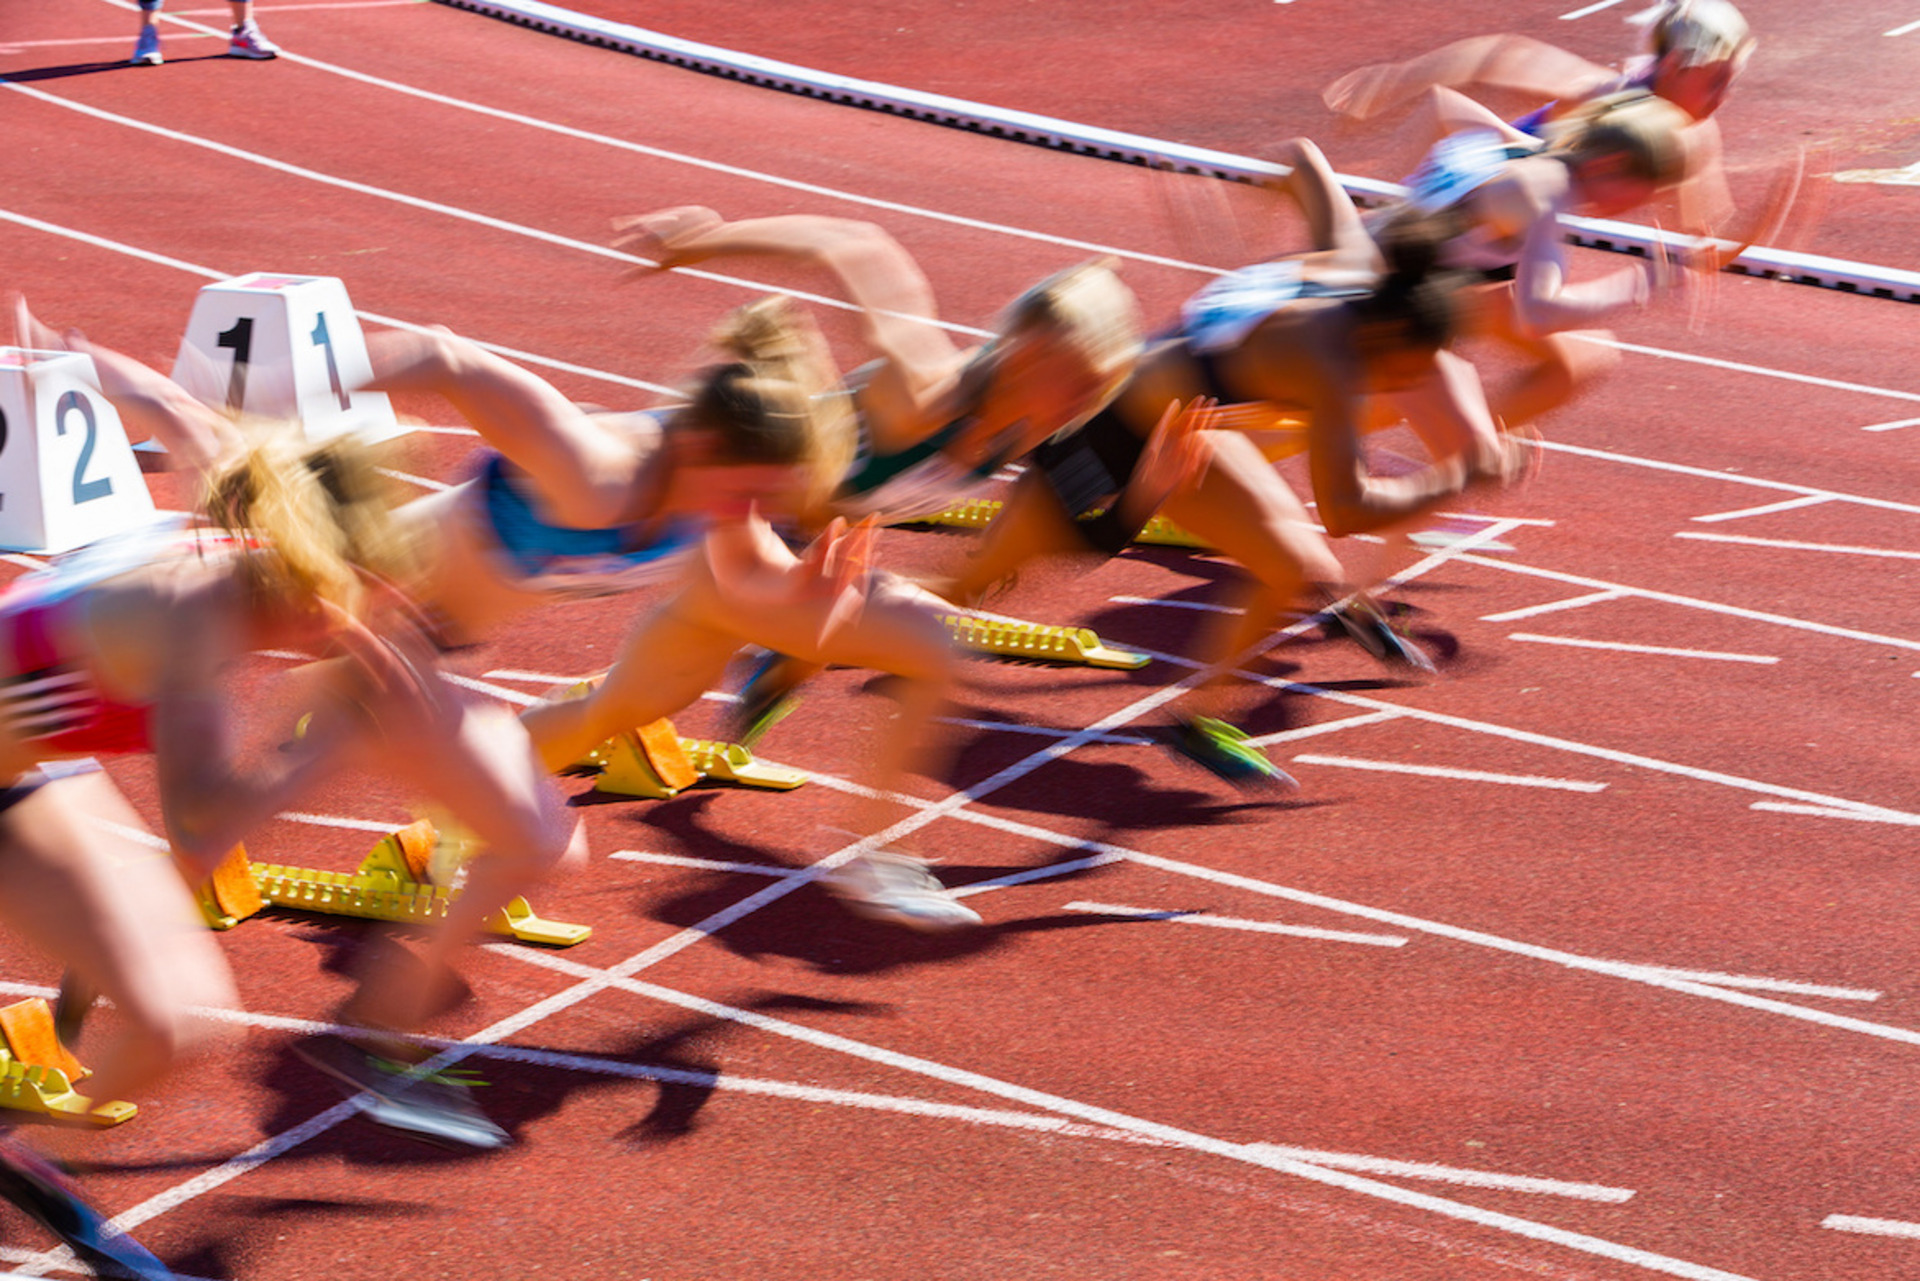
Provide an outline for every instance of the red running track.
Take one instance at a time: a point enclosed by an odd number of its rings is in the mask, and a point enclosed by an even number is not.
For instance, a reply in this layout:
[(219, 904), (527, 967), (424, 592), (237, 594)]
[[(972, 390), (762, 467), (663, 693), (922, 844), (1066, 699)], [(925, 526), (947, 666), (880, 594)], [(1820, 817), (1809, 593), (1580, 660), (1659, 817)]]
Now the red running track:
[[(1832, 1215), (1920, 1223), (1908, 1079), (1919, 1050), (1910, 715), (1920, 651), (1909, 573), (1920, 547), (1910, 429), (1861, 430), (1920, 416), (1913, 308), (1728, 277), (1703, 332), (1660, 312), (1632, 320), (1618, 376), (1550, 424), (1556, 449), (1537, 481), (1448, 523), (1512, 549), (1448, 554), (1393, 593), (1449, 662), (1441, 681), (1394, 685), (1353, 648), (1304, 637), (1267, 655), (1245, 719), (1304, 783), (1295, 799), (1246, 798), (1138, 743), (1184, 668), (1164, 660), (1133, 674), (971, 664), (958, 696), (955, 763), (900, 806), (941, 805), (905, 842), (969, 888), (989, 927), (961, 940), (923, 941), (854, 922), (811, 887), (744, 911), (742, 901), (845, 845), (842, 789), (885, 702), (858, 672), (832, 673), (765, 749), (817, 777), (793, 795), (706, 790), (669, 802), (585, 802), (597, 864), (535, 898), (542, 913), (597, 930), (569, 953), (501, 946), (473, 958), (474, 1000), (434, 1030), (485, 1041), (486, 1104), (521, 1140), (498, 1157), (448, 1159), (331, 1112), (336, 1096), (286, 1052), (289, 1030), (333, 1010), (357, 924), (269, 915), (223, 937), (256, 1022), (233, 1055), (178, 1077), (122, 1129), (85, 1138), (91, 1188), (185, 1275), (257, 1279), (413, 1276), (1403, 1278), (1890, 1278), (1920, 1274), (1920, 1241), (1823, 1227)], [(698, 77), (430, 5), (262, 10), (269, 33), (295, 54), (270, 67), (229, 62), (175, 28), (163, 70), (73, 69), (124, 55), (131, 13), (99, 0), (61, 0), (8, 16), (0, 258), (42, 314), (165, 366), (204, 280), (261, 268), (340, 275), (365, 313), (455, 329), (580, 371), (545, 370), (574, 396), (629, 406), (694, 366), (699, 335), (724, 308), (788, 280), (745, 264), (734, 281), (671, 277), (620, 290), (600, 245), (609, 215), (696, 199), (735, 215), (812, 208), (880, 219), (925, 257), (950, 320), (979, 326), (1026, 281), (1106, 246), (1159, 315), (1202, 279), (1149, 174)], [(1140, 551), (1100, 568), (1036, 572), (1000, 607), (1170, 655), (1182, 649), (1230, 571), (1207, 557)], [(521, 696), (604, 663), (642, 600), (546, 614), (457, 659), (461, 672)], [(373, 837), (289, 820), (260, 834), (256, 857), (348, 868)], [(313, 802), (332, 818), (401, 822), (405, 799), (360, 779)], [(928, 569), (963, 551), (953, 535), (888, 533), (889, 564)], [(422, 432), (414, 473), (455, 478), (471, 440)], [(1246, 191), (1229, 194), (1265, 252), (1299, 235)], [(6, 992), (50, 984), (48, 964), (0, 943)], [(0, 1262), (24, 1268), (45, 1243), (8, 1212)], [(1092, 65), (1155, 67), (1166, 42), (1138, 40)], [(150, 814), (151, 773), (133, 760), (110, 768)], [(1313, 933), (1121, 916), (1094, 903)], [(1157, 132), (1144, 99), (1106, 124)]]

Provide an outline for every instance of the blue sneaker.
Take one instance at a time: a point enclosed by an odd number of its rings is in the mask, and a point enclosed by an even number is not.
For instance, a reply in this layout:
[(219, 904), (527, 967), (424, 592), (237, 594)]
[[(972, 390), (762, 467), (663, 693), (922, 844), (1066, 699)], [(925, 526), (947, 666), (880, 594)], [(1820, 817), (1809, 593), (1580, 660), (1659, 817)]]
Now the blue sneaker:
[(82, 1198), (59, 1168), (8, 1136), (0, 1135), (0, 1195), (37, 1221), (69, 1247), (98, 1276), (150, 1281), (174, 1281), (174, 1274), (130, 1236), (108, 1225), (108, 1220)]
[(144, 24), (137, 39), (136, 48), (130, 60), (131, 65), (142, 66), (159, 66), (163, 63), (157, 26)]
[(1174, 751), (1237, 787), (1275, 786), (1289, 790), (1298, 789), (1297, 781), (1268, 758), (1241, 730), (1227, 722), (1212, 717), (1182, 717), (1176, 721), (1169, 744)]

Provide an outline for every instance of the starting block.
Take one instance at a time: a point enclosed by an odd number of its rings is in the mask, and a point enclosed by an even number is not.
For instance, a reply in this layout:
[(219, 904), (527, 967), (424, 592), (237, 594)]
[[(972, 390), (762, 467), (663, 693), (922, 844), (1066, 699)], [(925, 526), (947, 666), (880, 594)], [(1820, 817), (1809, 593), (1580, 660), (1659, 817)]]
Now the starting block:
[(136, 1104), (120, 1101), (99, 1102), (75, 1092), (72, 1083), (91, 1074), (60, 1042), (55, 1032), (51, 1007), (45, 999), (35, 997), (0, 1008), (0, 1107), (83, 1121), (101, 1127), (117, 1125), (137, 1114)]
[[(461, 889), (432, 883), (427, 876), (434, 863), (439, 834), (431, 821), (422, 819), (379, 840), (353, 874), (283, 865), (250, 862), (243, 847), (236, 847), (197, 894), (205, 919), (214, 930), (230, 929), (268, 905), (325, 914), (427, 925), (444, 918)], [(524, 942), (560, 947), (574, 946), (591, 936), (592, 927), (545, 920), (536, 913), (523, 897), (517, 896), (487, 921), (488, 930)]]
[[(962, 501), (931, 515), (920, 516), (901, 523), (967, 529), (984, 529), (998, 516), (1004, 505), (999, 499), (971, 499)], [(1211, 550), (1211, 545), (1164, 517), (1155, 515), (1133, 540), (1135, 545), (1169, 546), (1194, 550)], [(1102, 509), (1094, 509), (1088, 516), (1098, 515)]]
[(0, 347), (0, 550), (58, 553), (153, 522), (156, 510), (117, 413), (102, 393), (92, 357), (81, 353)]
[(356, 390), (372, 377), (365, 339), (343, 283), (338, 278), (258, 272), (204, 286), (198, 295), (173, 370), (172, 379), (205, 403), (226, 406), (229, 412), (298, 421), (310, 440), (321, 441), (354, 431), (388, 436), (399, 429), (390, 400), (384, 393)]
[(1147, 654), (1107, 647), (1092, 629), (1049, 625), (948, 614), (940, 617), (957, 645), (975, 653), (1033, 662), (1075, 664), (1116, 669), (1138, 669), (1151, 661)]
[(757, 761), (750, 749), (741, 744), (680, 737), (670, 721), (663, 718), (647, 726), (617, 735), (583, 757), (572, 768), (601, 771), (594, 790), (616, 795), (667, 799), (705, 779), (771, 790), (793, 790), (808, 781), (805, 772)]

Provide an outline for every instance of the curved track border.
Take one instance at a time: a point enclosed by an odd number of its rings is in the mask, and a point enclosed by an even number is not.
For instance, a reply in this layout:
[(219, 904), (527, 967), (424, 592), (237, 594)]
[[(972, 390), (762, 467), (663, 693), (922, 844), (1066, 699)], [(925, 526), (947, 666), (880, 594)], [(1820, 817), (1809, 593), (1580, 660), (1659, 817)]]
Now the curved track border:
[[(1284, 168), (1247, 157), (834, 74), (687, 40), (531, 0), (435, 0), (440, 3), (604, 47), (751, 84), (1018, 141), (1126, 163), (1169, 163), (1179, 170), (1237, 182), (1258, 182), (1285, 173)], [(1745, 250), (1727, 270), (1881, 298), (1920, 303), (1920, 272), (1761, 247)], [(1681, 249), (1690, 239), (1613, 219), (1565, 218), (1573, 243), (1645, 257), (1659, 244)], [(1361, 204), (1379, 204), (1405, 195), (1399, 184), (1341, 175), (1343, 186)]]

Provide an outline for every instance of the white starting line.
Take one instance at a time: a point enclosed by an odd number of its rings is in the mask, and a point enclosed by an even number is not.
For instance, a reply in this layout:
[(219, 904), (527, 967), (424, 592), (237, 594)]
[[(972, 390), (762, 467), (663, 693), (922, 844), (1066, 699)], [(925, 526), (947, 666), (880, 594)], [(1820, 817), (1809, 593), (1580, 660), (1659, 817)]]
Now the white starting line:
[(1517, 632), (1509, 634), (1507, 639), (1520, 642), (1545, 644), (1586, 649), (1771, 665), (1780, 662), (1779, 657), (1618, 642), (1608, 642), (1561, 636)]
[(1593, 793), (1605, 790), (1608, 784), (1537, 776), (1520, 776), (1448, 767), (1420, 765), (1337, 756), (1302, 754), (1291, 758), (1294, 763), (1326, 766), (1378, 772), (1426, 776), (1458, 780)]
[(1063, 904), (1063, 910), (1088, 914), (1112, 916), (1299, 937), (1325, 941), (1385, 947), (1402, 947), (1410, 940), (1403, 936), (1351, 932), (1216, 916), (1201, 912), (1176, 909), (1154, 909), (1081, 901)]

